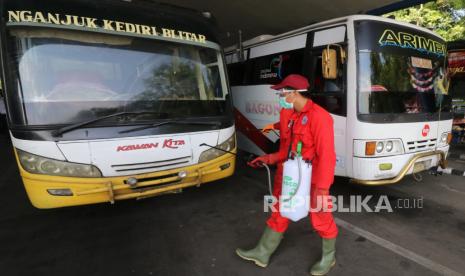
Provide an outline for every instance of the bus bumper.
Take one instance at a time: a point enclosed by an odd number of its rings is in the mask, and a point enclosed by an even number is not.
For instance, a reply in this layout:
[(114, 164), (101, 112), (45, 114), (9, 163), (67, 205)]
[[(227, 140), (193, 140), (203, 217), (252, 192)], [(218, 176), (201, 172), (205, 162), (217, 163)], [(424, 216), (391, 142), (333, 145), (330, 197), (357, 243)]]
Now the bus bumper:
[[(424, 171), (436, 166), (446, 167), (446, 157), (449, 149), (449, 145), (444, 147), (441, 147), (434, 151), (429, 151), (406, 154), (386, 157), (372, 158), (362, 158), (354, 157), (353, 167), (354, 171), (352, 182), (363, 185), (383, 185), (394, 184), (403, 179), (405, 175), (407, 175)], [(388, 168), (391, 167), (391, 169), (381, 169), (382, 165), (387, 165)]]
[[(184, 187), (199, 186), (204, 183), (210, 182), (230, 176), (233, 174), (235, 167), (235, 156), (231, 154), (226, 154), (222, 156), (212, 160), (191, 166), (156, 172), (118, 177), (98, 178), (76, 178), (31, 174), (22, 169), (20, 164), (18, 163), (25, 188), (31, 202), (36, 208), (43, 209), (108, 202), (113, 203), (118, 200), (149, 197), (166, 193), (181, 191)], [(50, 190), (61, 190), (66, 189), (71, 191), (72, 195), (51, 195)], [(126, 183), (129, 178), (133, 178), (137, 179), (137, 184), (132, 186)]]

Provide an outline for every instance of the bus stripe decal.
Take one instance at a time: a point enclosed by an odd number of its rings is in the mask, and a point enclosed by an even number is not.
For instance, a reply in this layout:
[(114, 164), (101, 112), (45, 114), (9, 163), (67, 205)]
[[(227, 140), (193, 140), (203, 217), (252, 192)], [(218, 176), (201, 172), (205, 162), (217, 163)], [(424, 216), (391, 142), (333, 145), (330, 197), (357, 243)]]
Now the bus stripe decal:
[(274, 144), (273, 142), (258, 129), (236, 108), (234, 108), (234, 113), (236, 124), (237, 129), (245, 135), (249, 139), (254, 143), (262, 150), (266, 153), (270, 153), (273, 152)]

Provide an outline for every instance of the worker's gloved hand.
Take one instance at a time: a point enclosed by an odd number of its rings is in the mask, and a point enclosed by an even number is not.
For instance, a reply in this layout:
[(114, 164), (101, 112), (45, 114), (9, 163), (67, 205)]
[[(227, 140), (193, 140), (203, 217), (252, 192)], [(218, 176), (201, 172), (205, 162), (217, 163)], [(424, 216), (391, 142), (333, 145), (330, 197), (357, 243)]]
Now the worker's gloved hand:
[(254, 168), (262, 167), (262, 163), (264, 163), (268, 165), (272, 165), (277, 163), (278, 161), (278, 155), (276, 154), (268, 154), (256, 158), (253, 160), (247, 163), (250, 166)]
[(274, 124), (272, 123), (265, 125), (261, 131), (264, 133), (269, 133), (270, 131), (275, 129), (274, 126)]

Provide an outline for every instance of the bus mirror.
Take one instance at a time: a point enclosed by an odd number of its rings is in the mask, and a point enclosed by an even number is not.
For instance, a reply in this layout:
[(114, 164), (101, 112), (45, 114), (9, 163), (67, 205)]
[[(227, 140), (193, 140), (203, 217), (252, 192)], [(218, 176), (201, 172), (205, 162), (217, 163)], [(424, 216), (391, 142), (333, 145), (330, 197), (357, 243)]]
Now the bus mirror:
[(345, 64), (346, 58), (347, 60), (347, 55), (345, 50), (341, 47), (340, 48), (341, 64)]
[(337, 77), (337, 54), (336, 50), (332, 49), (330, 49), (328, 44), (328, 48), (323, 50), (322, 57), (322, 68), (323, 78), (326, 79), (336, 79)]

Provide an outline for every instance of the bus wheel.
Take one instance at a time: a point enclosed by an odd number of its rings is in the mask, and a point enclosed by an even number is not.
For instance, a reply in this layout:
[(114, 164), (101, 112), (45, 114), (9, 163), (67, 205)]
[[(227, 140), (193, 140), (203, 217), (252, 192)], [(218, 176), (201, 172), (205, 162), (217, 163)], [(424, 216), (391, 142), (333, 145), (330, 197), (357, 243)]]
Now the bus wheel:
[(417, 182), (421, 182), (423, 180), (423, 176), (419, 173), (413, 173), (412, 175), (415, 181)]

